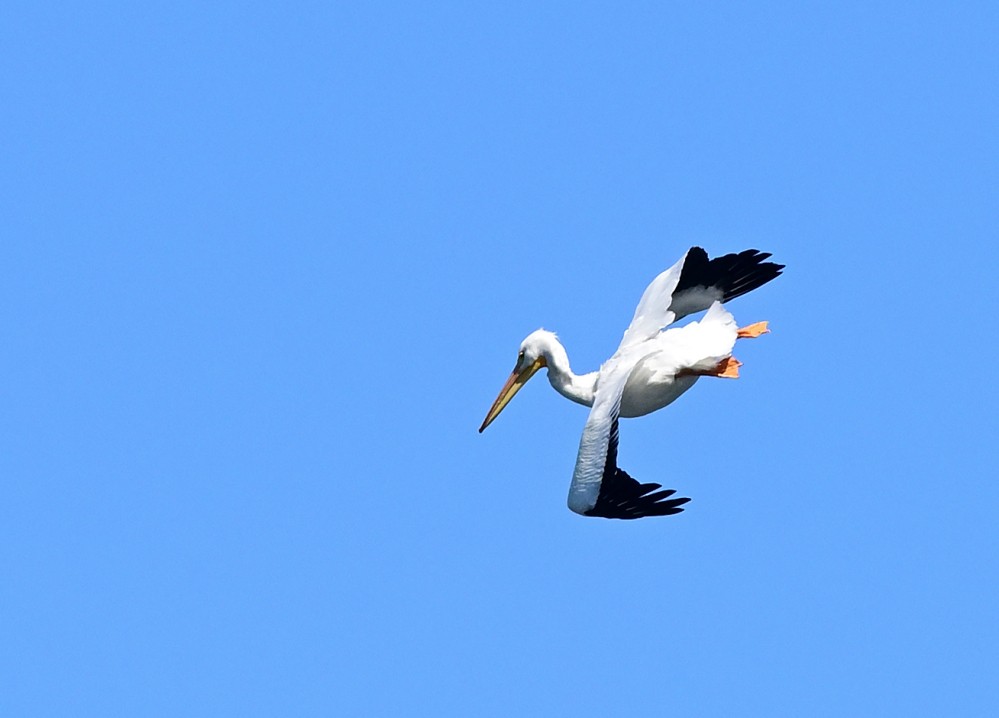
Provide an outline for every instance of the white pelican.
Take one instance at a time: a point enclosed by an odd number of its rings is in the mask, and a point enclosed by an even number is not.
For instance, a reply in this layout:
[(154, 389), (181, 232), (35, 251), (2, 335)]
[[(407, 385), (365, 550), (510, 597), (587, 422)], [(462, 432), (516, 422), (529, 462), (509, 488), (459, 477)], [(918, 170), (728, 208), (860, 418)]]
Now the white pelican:
[[(480, 434), (498, 415), (520, 389), (540, 368), (547, 367), (549, 380), (556, 391), (575, 402), (592, 407), (584, 427), (568, 497), (568, 508), (581, 515), (627, 519), (680, 513), (689, 498), (670, 498), (676, 490), (663, 490), (660, 484), (638, 482), (617, 466), (618, 417), (637, 417), (664, 408), (686, 391), (702, 376), (737, 378), (740, 362), (731, 355), (736, 339), (757, 337), (768, 331), (766, 321), (740, 328), (721, 304), (759, 287), (780, 275), (784, 265), (764, 261), (772, 255), (752, 249), (709, 260), (704, 249), (692, 247), (679, 262), (656, 277), (645, 290), (616, 353), (595, 372), (578, 376), (572, 372), (566, 351), (553, 333), (540, 328), (522, 341), (515, 367), (484, 420)], [(705, 317), (679, 328), (662, 331), (679, 318), (707, 309)]]

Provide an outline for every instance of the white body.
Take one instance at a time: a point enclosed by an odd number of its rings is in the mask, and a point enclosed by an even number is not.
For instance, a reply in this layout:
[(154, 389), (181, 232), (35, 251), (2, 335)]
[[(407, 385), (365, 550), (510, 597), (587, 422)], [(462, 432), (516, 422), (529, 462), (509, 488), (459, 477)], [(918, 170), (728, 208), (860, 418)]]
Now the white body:
[(623, 342), (615, 354), (596, 372), (580, 375), (572, 373), (565, 350), (552, 332), (537, 330), (525, 340), (524, 345), (535, 349), (547, 362), (549, 382), (562, 395), (578, 403), (592, 407), (581, 440), (568, 501), (570, 509), (582, 514), (594, 505), (604, 469), (611, 424), (615, 417), (636, 417), (645, 415), (669, 405), (692, 386), (699, 376), (690, 372), (709, 371), (730, 356), (737, 338), (738, 329), (734, 317), (718, 302), (714, 302), (702, 319), (677, 328), (657, 332), (651, 337), (632, 337), (631, 344)]
[(730, 355), (736, 339), (737, 328), (734, 317), (716, 302), (702, 320), (662, 332), (622, 353), (621, 349), (596, 372), (576, 376), (571, 370), (566, 352), (553, 333), (539, 330), (532, 335), (547, 363), (549, 381), (559, 393), (577, 403), (591, 407), (602, 376), (612, 368), (621, 365), (630, 367), (624, 386), (618, 416), (625, 418), (644, 416), (667, 406), (691, 387), (698, 379), (697, 374), (677, 375), (681, 371), (709, 370)]

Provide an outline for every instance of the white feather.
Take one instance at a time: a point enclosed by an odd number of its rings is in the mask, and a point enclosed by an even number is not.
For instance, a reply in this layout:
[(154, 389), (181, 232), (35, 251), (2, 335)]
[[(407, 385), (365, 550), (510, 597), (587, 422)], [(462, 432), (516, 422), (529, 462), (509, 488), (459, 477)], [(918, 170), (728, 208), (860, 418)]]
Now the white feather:
[(648, 286), (642, 295), (631, 322), (624, 334), (618, 349), (619, 352), (628, 347), (655, 337), (663, 328), (674, 322), (675, 314), (669, 310), (673, 293), (679, 281), (683, 265), (686, 258), (686, 254), (677, 263), (657, 276)]

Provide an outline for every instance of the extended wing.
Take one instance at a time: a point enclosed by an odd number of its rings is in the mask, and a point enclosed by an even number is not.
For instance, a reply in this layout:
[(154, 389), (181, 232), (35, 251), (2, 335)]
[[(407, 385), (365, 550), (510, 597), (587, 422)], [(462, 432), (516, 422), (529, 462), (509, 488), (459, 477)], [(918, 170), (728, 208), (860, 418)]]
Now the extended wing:
[(680, 513), (688, 498), (669, 499), (676, 490), (661, 490), (661, 484), (638, 482), (617, 466), (618, 440), (618, 420), (623, 389), (631, 370), (630, 366), (609, 369), (606, 374), (602, 373), (593, 406), (584, 428), (568, 498), (568, 506), (574, 512), (589, 516), (625, 519)]
[(784, 265), (764, 261), (772, 255), (754, 249), (710, 259), (701, 247), (692, 247), (681, 260), (655, 278), (642, 295), (631, 323), (625, 332), (618, 351), (655, 337), (660, 331), (675, 321), (687, 315), (708, 309), (714, 301), (726, 302), (759, 287), (780, 275)]

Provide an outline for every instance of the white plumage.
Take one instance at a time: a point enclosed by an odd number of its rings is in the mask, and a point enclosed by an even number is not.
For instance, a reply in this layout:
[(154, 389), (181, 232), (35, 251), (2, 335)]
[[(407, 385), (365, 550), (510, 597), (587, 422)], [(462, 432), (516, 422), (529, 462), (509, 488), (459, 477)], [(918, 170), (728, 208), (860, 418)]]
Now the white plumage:
[[(583, 431), (568, 497), (569, 508), (580, 514), (613, 518), (631, 518), (678, 513), (689, 498), (671, 498), (675, 492), (653, 483), (641, 484), (617, 467), (618, 418), (642, 416), (667, 406), (691, 387), (700, 376), (738, 377), (738, 362), (731, 356), (736, 339), (758, 336), (766, 331), (766, 322), (741, 329), (722, 304), (779, 276), (784, 266), (764, 261), (771, 255), (751, 250), (710, 260), (702, 249), (694, 247), (677, 263), (656, 277), (644, 292), (616, 353), (595, 372), (578, 376), (572, 372), (566, 351), (552, 332), (535, 330), (522, 342), (515, 367), (478, 431), (483, 431), (538, 369), (547, 367), (550, 384), (565, 397), (592, 408)], [(707, 308), (705, 316), (684, 326), (665, 330), (675, 320)]]

